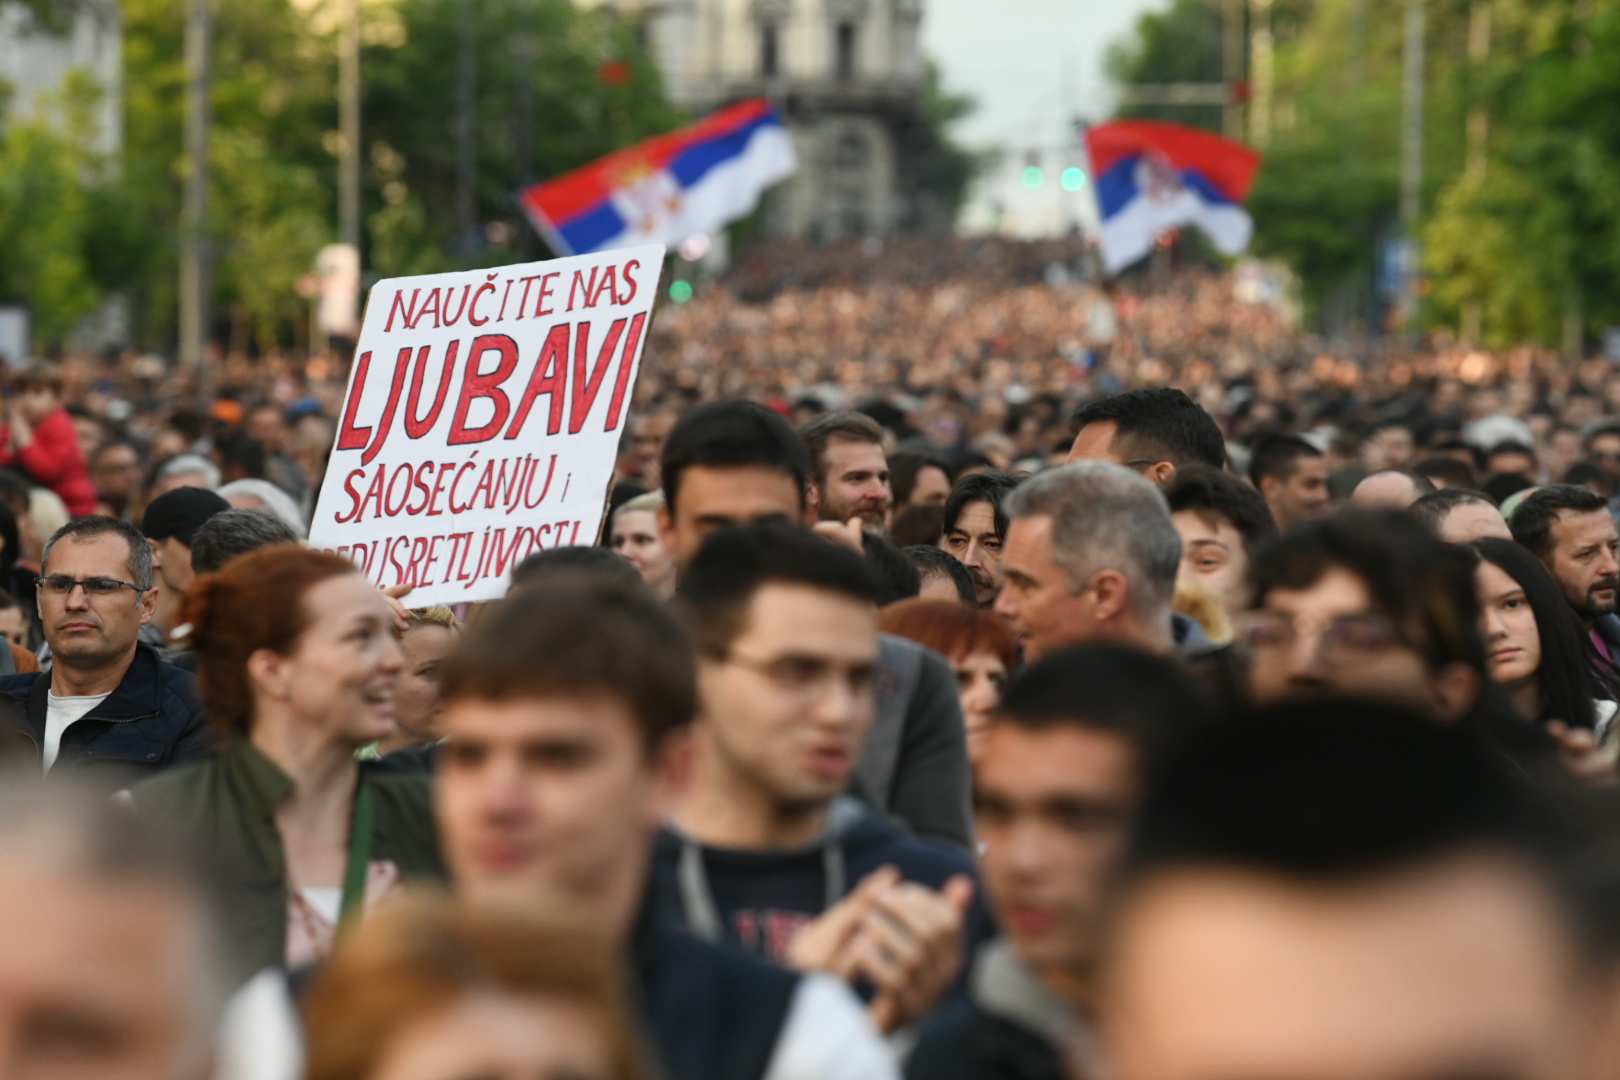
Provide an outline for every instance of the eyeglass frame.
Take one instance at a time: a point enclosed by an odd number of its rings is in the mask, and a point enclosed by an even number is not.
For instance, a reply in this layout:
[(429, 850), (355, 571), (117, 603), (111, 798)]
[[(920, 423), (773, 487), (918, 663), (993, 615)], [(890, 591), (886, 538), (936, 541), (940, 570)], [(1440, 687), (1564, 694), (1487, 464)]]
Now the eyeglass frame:
[[(94, 576), (80, 579), (58, 574), (56, 575), (37, 575), (34, 580), (37, 591), (66, 599), (70, 597), (75, 589), (82, 589), (87, 599), (94, 597), (111, 598), (118, 595), (118, 591), (94, 592), (90, 587), (91, 582), (112, 583), (120, 588), (127, 587), (135, 590), (138, 597), (151, 589), (144, 589), (135, 583), (102, 576)], [(68, 582), (66, 589), (58, 590), (56, 586), (63, 582)]]
[[(782, 656), (767, 660), (743, 656), (731, 650), (716, 657), (720, 662), (739, 666), (763, 676), (785, 693), (805, 696), (824, 691), (835, 674), (840, 676), (845, 689), (857, 696), (869, 696), (873, 694), (877, 665), (875, 659), (864, 673), (865, 685), (857, 686), (852, 683), (849, 670), (828, 661), (793, 655)], [(782, 663), (810, 660), (822, 669), (816, 677), (801, 682), (775, 668)]]

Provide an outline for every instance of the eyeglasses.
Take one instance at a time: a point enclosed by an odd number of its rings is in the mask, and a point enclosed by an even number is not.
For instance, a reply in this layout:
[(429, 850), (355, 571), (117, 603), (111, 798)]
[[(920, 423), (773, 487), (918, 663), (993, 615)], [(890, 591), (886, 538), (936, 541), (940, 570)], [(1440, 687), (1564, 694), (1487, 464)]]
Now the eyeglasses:
[(1325, 663), (1352, 662), (1373, 657), (1392, 646), (1404, 644), (1393, 623), (1379, 614), (1365, 613), (1305, 617), (1262, 611), (1247, 614), (1238, 621), (1237, 636), (1255, 652), (1288, 650), (1295, 647), (1300, 639), (1310, 637), (1317, 638), (1319, 654)]
[(101, 577), (78, 579), (63, 575), (36, 576), (36, 585), (39, 590), (48, 595), (65, 598), (71, 594), (75, 587), (82, 586), (88, 598), (105, 598), (115, 596), (125, 587), (140, 593), (145, 591), (136, 584), (116, 579)]
[(762, 660), (731, 653), (722, 658), (724, 662), (738, 665), (762, 674), (784, 692), (807, 697), (826, 690), (830, 686), (841, 682), (853, 697), (869, 696), (872, 692), (873, 669), (871, 665), (846, 666), (815, 658), (796, 656), (783, 657), (772, 660)]

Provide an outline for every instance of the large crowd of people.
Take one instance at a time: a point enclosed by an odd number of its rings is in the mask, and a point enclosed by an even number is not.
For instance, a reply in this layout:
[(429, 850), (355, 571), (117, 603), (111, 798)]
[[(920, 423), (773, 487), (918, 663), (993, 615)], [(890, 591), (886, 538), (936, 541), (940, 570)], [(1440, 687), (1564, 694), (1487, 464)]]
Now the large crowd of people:
[(1112, 293), (1084, 284), (1073, 244), (963, 243), (812, 248), (742, 265), (654, 324), (599, 543), (532, 554), (498, 602), (426, 609), (304, 542), (347, 372), (336, 356), (231, 358), (188, 372), (147, 357), (73, 357), (12, 373), (0, 467), (0, 904), (0, 1075), (149, 1080), (1307, 1080), (1487, 1076), (1580, 1080), (1620, 1076), (1620, 419), (1620, 379), (1606, 363), (1451, 345), (1323, 346), (1231, 276), (1192, 272)]

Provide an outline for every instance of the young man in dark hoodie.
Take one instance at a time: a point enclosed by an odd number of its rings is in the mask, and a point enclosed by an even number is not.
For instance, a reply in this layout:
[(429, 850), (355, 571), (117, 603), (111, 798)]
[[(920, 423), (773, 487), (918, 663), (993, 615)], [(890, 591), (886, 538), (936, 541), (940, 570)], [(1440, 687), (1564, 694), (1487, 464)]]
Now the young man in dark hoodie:
[(445, 745), (438, 765), (435, 800), (442, 849), (458, 894), (513, 903), (573, 908), (624, 943), (632, 999), (663, 1077), (673, 1080), (893, 1080), (895, 1067), (870, 1020), (843, 984), (825, 976), (802, 977), (762, 963), (736, 949), (704, 943), (666, 924), (648, 886), (648, 845), (684, 782), (686, 740), (694, 709), (693, 652), (679, 624), (641, 587), (580, 578), (523, 589), (475, 625), (443, 671)]
[(975, 761), (975, 805), (985, 887), (1003, 932), (975, 955), (965, 996), (947, 1006), (921, 1035), (905, 1069), (910, 1080), (1050, 1080), (1100, 1074), (1092, 1033), (1096, 962), (1104, 937), (1104, 913), (1109, 890), (1151, 764), (1180, 731), (1198, 726), (1205, 707), (1190, 678), (1174, 660), (1117, 644), (1099, 643), (1057, 652), (1026, 669), (1007, 687), (986, 734), (982, 757)]
[(985, 936), (988, 919), (975, 905), (971, 861), (949, 846), (913, 838), (845, 795), (873, 717), (873, 681), (879, 658), (874, 579), (860, 557), (788, 523), (762, 522), (716, 532), (706, 541), (686, 569), (680, 596), (698, 646), (699, 715), (694, 730), (691, 783), (655, 846), (656, 895), (671, 905), (671, 916), (701, 939), (736, 942), (764, 957), (803, 970), (829, 970), (873, 992), (872, 1015), (889, 1032), (927, 1013), (957, 976), (964, 945)]

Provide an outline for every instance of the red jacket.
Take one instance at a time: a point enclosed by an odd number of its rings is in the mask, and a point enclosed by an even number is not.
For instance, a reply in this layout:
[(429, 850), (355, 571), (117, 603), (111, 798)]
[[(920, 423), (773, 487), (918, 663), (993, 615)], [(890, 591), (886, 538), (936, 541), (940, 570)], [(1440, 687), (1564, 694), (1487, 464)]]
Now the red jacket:
[(89, 478), (86, 464), (80, 453), (72, 420), (66, 410), (60, 408), (35, 426), (32, 441), (13, 453), (10, 443), (10, 424), (0, 425), (0, 466), (18, 465), (37, 483), (48, 488), (61, 498), (72, 516), (77, 517), (93, 513), (98, 500)]

